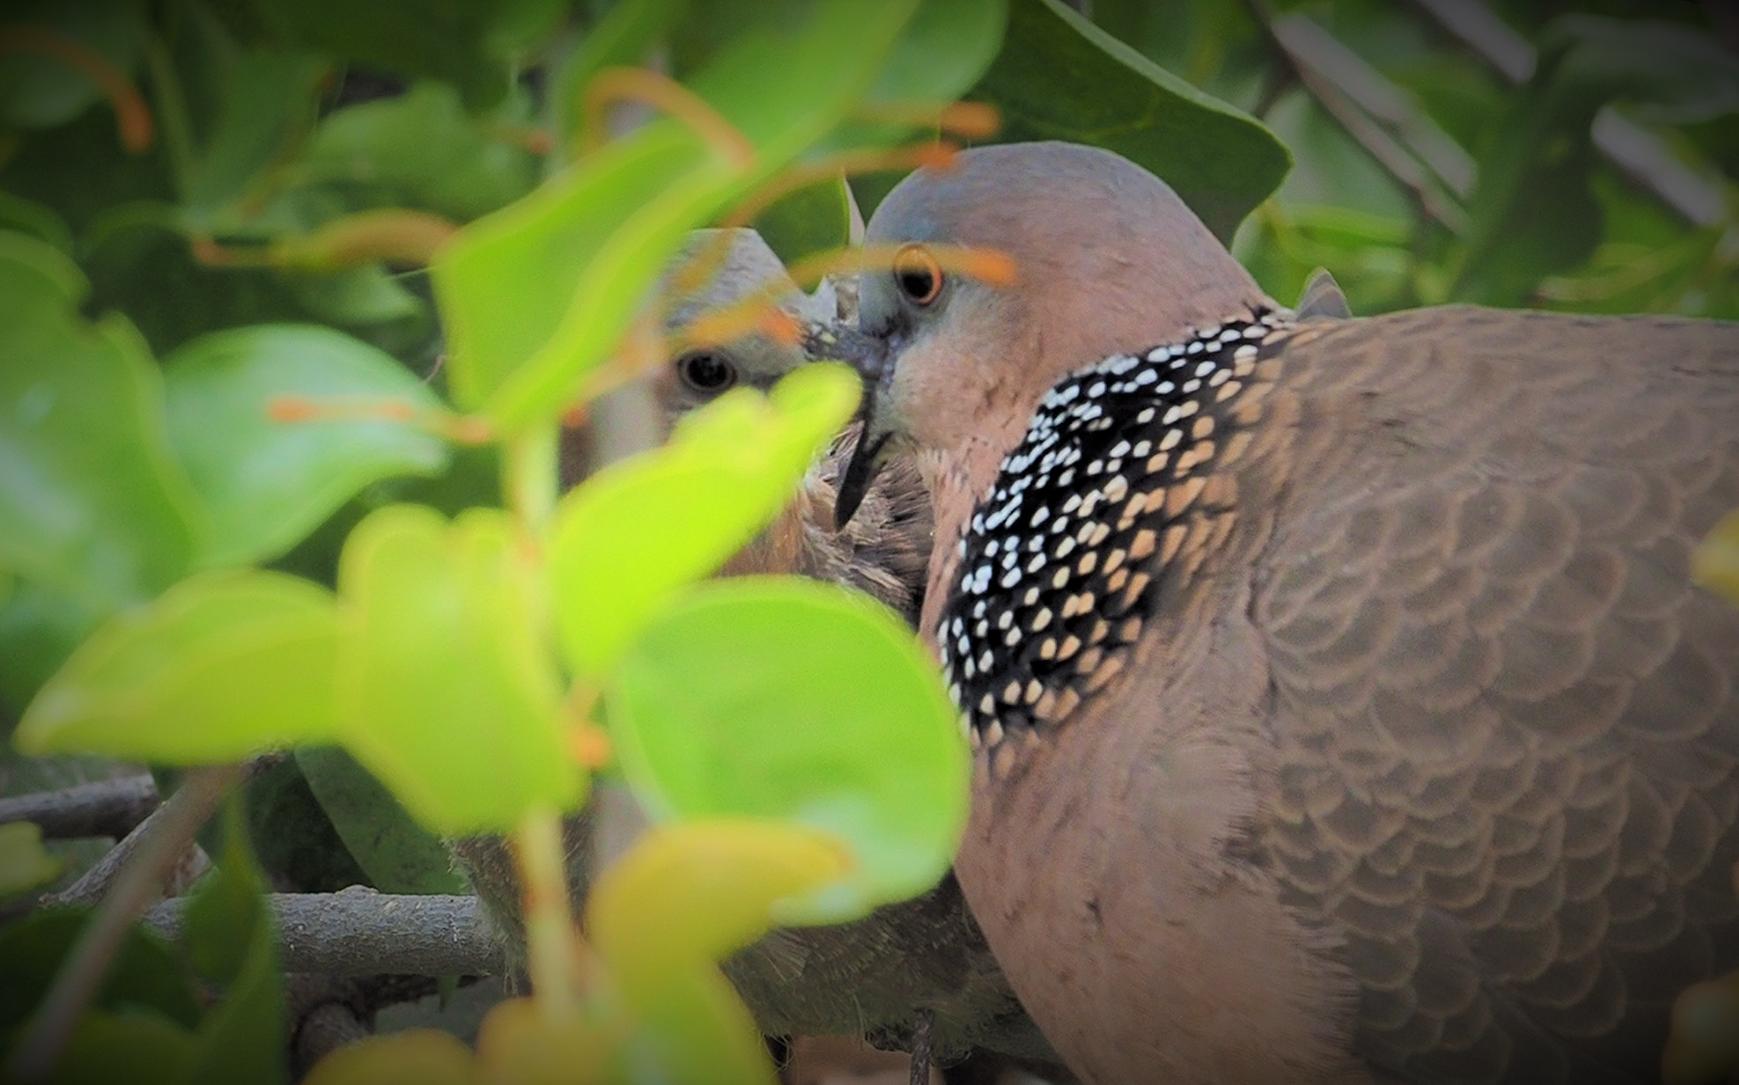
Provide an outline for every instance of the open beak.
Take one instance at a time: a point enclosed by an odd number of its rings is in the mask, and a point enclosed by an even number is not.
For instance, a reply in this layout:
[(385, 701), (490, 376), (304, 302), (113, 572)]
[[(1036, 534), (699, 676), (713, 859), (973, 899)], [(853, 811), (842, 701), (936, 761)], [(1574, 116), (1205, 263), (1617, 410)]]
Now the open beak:
[(862, 425), (860, 436), (840, 483), (836, 500), (835, 521), (836, 531), (848, 524), (858, 509), (886, 458), (885, 454), (892, 432), (878, 427), (878, 408), (882, 393), (892, 373), (888, 341), (841, 324), (810, 324), (805, 330), (804, 349), (814, 360), (838, 360), (850, 365), (862, 377), (864, 388), (858, 417)]

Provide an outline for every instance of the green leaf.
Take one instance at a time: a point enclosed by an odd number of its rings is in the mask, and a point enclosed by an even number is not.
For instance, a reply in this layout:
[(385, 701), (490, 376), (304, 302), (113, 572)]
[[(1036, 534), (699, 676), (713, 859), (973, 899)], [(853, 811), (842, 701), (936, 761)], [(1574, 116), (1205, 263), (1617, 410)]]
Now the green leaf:
[[(473, 1058), (470, 1050), (452, 1034), (431, 1029), (413, 1029), (371, 1036), (341, 1046), (322, 1058), (303, 1080), (303, 1085), (476, 1085), (478, 1078), (472, 1071)], [(528, 1078), (505, 1078), (497, 1080), (528, 1083)], [(571, 1074), (574, 1063), (565, 1067)]]
[(354, 530), (341, 557), (339, 581), (349, 643), (339, 665), (339, 703), (343, 743), (425, 827), (448, 836), (507, 830), (532, 808), (572, 808), (583, 795), (583, 777), (566, 751), (559, 719), (561, 690), (549, 651), (538, 632), (546, 602), (541, 570), (508, 516), (496, 510), (471, 509), (450, 524), (427, 507), (398, 505), (375, 511)]
[[(0, 1036), (12, 1036), (37, 1007), (67, 954), (86, 927), (87, 914), (81, 911), (58, 908), (34, 912), (0, 928), (0, 974), (7, 978), (0, 986)], [(151, 1009), (184, 1026), (192, 1027), (201, 1015), (188, 972), (168, 946), (152, 935), (136, 927), (126, 932), (92, 1005), (103, 1010)]]
[(116, 315), (91, 324), (76, 313), (86, 285), (78, 270), (58, 250), (15, 233), (0, 233), (0, 336), (7, 362), (0, 369), (0, 398), (9, 416), (0, 438), (0, 566), (71, 597), (97, 614), (148, 598), (179, 577), (187, 567), (196, 543), (197, 510), (189, 485), (168, 453), (157, 372), (132, 326)]
[(1498, 305), (1528, 304), (1545, 277), (1578, 266), (1594, 253), (1602, 236), (1603, 214), (1592, 186), (1597, 160), (1590, 129), (1597, 112), (1614, 99), (1651, 107), (1657, 119), (1698, 120), (1739, 104), (1739, 62), (1716, 42), (1686, 27), (1649, 21), (1567, 16), (1548, 27), (1534, 75), (1524, 88), (1509, 96), (1478, 161), (1478, 184), (1469, 203), (1470, 226), (1465, 238), (1467, 250), (1452, 287), (1455, 299)]
[(282, 37), (328, 55), (386, 69), (403, 77), (440, 79), (459, 86), (469, 104), (478, 105), (498, 100), (509, 89), (510, 73), (506, 60), (551, 31), (566, 6), (559, 0), (512, 0), (484, 5), (467, 0), (377, 0), (371, 3), (354, 3), (343, 0), (305, 0), (297, 4), (260, 4), (255, 9)]
[(842, 248), (850, 242), (851, 212), (846, 182), (837, 178), (804, 187), (779, 200), (756, 217), (752, 224), (783, 263), (790, 265), (806, 257), (829, 249)]
[(278, 966), (273, 918), (264, 898), (264, 885), (247, 844), (247, 835), (239, 801), (233, 797), (225, 810), (226, 845), (213, 873), (199, 884), (188, 903), (183, 939), (194, 965), (204, 976), (223, 987), (223, 997), (217, 1000), (197, 1029), (195, 1051), (184, 1078), (189, 1084), (214, 1081), (284, 1082), (287, 1078), (283, 1055), (286, 1042), (284, 993)]
[(833, 837), (798, 826), (758, 820), (715, 820), (656, 828), (601, 876), (587, 907), (586, 927), (636, 1028), (635, 1045), (673, 1081), (766, 1082), (773, 1080), (766, 1049), (753, 1019), (717, 970), (714, 962), (754, 941), (773, 925), (775, 911), (785, 902), (822, 889), (850, 870), (850, 858)]
[(851, 0), (828, 0), (810, 7), (791, 25), (741, 36), (690, 84), (756, 149), (752, 164), (731, 162), (674, 121), (661, 121), (614, 142), (532, 196), (468, 227), (445, 249), (431, 270), (448, 330), (453, 393), (462, 407), (484, 410), (509, 433), (553, 417), (579, 392), (583, 376), (613, 352), (648, 293), (691, 230), (833, 130), (865, 92), (915, 5), (904, 0), (867, 7)]
[(472, 115), (465, 110), (455, 89), (445, 84), (419, 83), (397, 97), (351, 105), (325, 117), (292, 169), (301, 183), (337, 184), (371, 193), (375, 204), (421, 208), (465, 220), (488, 213), (526, 194), (537, 183), (537, 157), (488, 129), (501, 121)]
[(325, 67), (316, 58), (278, 51), (259, 51), (240, 55), (225, 66), (227, 78), (214, 125), (189, 163), (182, 181), (182, 196), (190, 225), (208, 229), (230, 222), (221, 212), (257, 182), (262, 172), (312, 125), (317, 105), (316, 91)]
[(541, 384), (556, 386), (538, 402), (550, 417), (563, 405), (585, 372), (602, 362), (633, 318), (632, 310), (671, 252), (653, 252), (654, 273), (631, 281), (599, 274), (599, 253), (650, 194), (664, 190), (670, 176), (694, 168), (701, 161), (696, 141), (671, 127), (661, 127), (654, 132), (619, 141), (525, 199), (471, 224), (446, 246), (430, 269), (447, 334), (450, 389), (459, 406), (472, 410), (484, 405), (523, 369), (534, 371)]
[(1722, 594), (1734, 603), (1739, 605), (1739, 512), (1733, 512), (1723, 518), (1693, 554), (1693, 575), (1696, 582)]
[(90, 752), (131, 759), (186, 764), (229, 762), (275, 746), (330, 740), (334, 732), (332, 680), (339, 643), (339, 622), (329, 594), (312, 583), (280, 574), (252, 571), (202, 573), (173, 588), (147, 607), (113, 617), (85, 641), (28, 707), (13, 740), (25, 753)]
[(951, 863), (967, 811), (968, 751), (933, 663), (902, 622), (886, 609), (830, 585), (788, 578), (750, 578), (708, 583), (664, 611), (619, 665), (606, 703), (623, 771), (656, 816), (666, 818), (748, 817), (782, 819), (844, 839), (858, 863), (848, 880), (779, 911), (782, 922), (836, 922), (860, 916), (878, 905), (912, 896), (934, 885)]
[(40, 827), (30, 822), (11, 822), (0, 825), (0, 898), (6, 898), (43, 884), (58, 876), (62, 863), (43, 849)]
[(187, 1081), (186, 1073), (195, 1056), (195, 1041), (192, 1032), (158, 1015), (131, 1009), (116, 1013), (94, 1011), (86, 1013), (76, 1025), (51, 1079), (57, 1085), (106, 1085), (118, 1081), (150, 1085), (166, 1085)]
[[(63, 60), (34, 51), (0, 51), (0, 128), (49, 128), (64, 124), (102, 100), (102, 89), (87, 73)], [(49, 0), (29, 0), (7, 4), (6, 22), (44, 28), (71, 39), (123, 73), (131, 71), (137, 61), (144, 36), (139, 4), (128, 0), (99, 0), (70, 4)]]
[[(250, 563), (278, 557), (368, 484), (396, 475), (437, 473), (447, 462), (446, 444), (413, 418), (380, 417), (387, 409), (426, 417), (441, 408), (436, 395), (388, 354), (334, 330), (315, 326), (262, 325), (205, 335), (178, 350), (164, 362), (170, 438), (205, 505), (211, 527), (201, 562), (210, 565)], [(273, 402), (281, 397), (311, 400), (317, 410), (323, 401), (340, 416), (328, 420), (280, 421), (272, 417)]]
[(805, 366), (785, 378), (765, 397), (749, 389), (735, 390), (683, 419), (668, 445), (614, 464), (595, 475), (561, 499), (552, 529), (550, 557), (562, 643), (575, 670), (594, 679), (601, 676), (665, 603), (691, 582), (715, 570), (776, 515), (817, 454), (850, 416), (862, 386), (843, 366)]
[(1057, 0), (1010, 0), (1008, 28), (1000, 55), (970, 96), (995, 104), (1004, 115), (999, 141), (1058, 139), (1095, 144), (1121, 154), (1164, 179), (1219, 237), (1229, 240), (1241, 220), (1279, 185), (1291, 164), (1287, 149), (1257, 121), (1171, 75)]
[(453, 869), (451, 856), (442, 841), (417, 824), (384, 787), (341, 748), (306, 748), (295, 751), (296, 761), (312, 790), (348, 850), (376, 889), (390, 893), (461, 894), (468, 892), (465, 880)]

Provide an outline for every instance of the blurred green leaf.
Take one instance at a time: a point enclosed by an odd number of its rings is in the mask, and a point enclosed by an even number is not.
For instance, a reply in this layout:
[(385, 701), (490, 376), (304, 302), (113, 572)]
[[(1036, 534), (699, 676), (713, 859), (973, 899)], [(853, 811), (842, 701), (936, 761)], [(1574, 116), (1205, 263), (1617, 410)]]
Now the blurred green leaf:
[(450, 854), (440, 840), (418, 825), (392, 796), (390, 792), (342, 749), (320, 747), (297, 749), (295, 759), (319, 803), (373, 887), (387, 893), (462, 894), (469, 892), (464, 879), (453, 868)]
[(847, 873), (852, 862), (837, 840), (823, 833), (770, 820), (715, 820), (659, 827), (648, 834), (600, 877), (587, 906), (586, 926), (635, 1025), (643, 1055), (660, 1066), (663, 1079), (675, 1081), (770, 1082), (775, 1078), (758, 1027), (716, 968), (716, 961), (752, 942), (772, 926), (778, 905), (821, 889)]
[(165, 1085), (187, 1081), (186, 1074), (195, 1057), (196, 1047), (192, 1032), (160, 1016), (130, 1008), (119, 1012), (92, 1011), (85, 1014), (76, 1025), (50, 1080), (56, 1085), (107, 1085), (119, 1081), (148, 1085)]
[[(372, 1036), (340, 1046), (321, 1059), (303, 1080), (303, 1085), (478, 1085), (478, 1077), (472, 1072), (472, 1052), (452, 1034), (432, 1029), (414, 1029)], [(526, 1078), (495, 1078), (498, 1082), (520, 1085)], [(568, 1065), (571, 1074), (577, 1066), (577, 1062)]]
[(1697, 582), (1723, 595), (1739, 605), (1739, 511), (1725, 517), (1695, 551), (1693, 557), (1693, 575)]
[(266, 1085), (287, 1080), (284, 992), (278, 968), (274, 922), (263, 895), (265, 889), (247, 842), (247, 835), (238, 800), (232, 798), (226, 809), (226, 845), (211, 874), (200, 883), (187, 903), (183, 941), (197, 970), (224, 989), (197, 1029), (195, 1050), (183, 1080), (190, 1084), (215, 1081), (257, 1082)]
[[(0, 984), (0, 1036), (12, 1037), (41, 1001), (61, 962), (85, 928), (87, 913), (68, 909), (50, 909), (32, 913), (0, 928), (0, 972), (7, 980)], [(156, 937), (135, 927), (126, 934), (91, 1005), (109, 1011), (150, 1008), (182, 1026), (193, 1026), (201, 1014), (187, 970), (168, 947)]]
[(486, 5), (465, 0), (377, 0), (367, 4), (342, 0), (305, 0), (295, 4), (258, 4), (257, 13), (284, 39), (342, 60), (358, 61), (409, 78), (429, 77), (456, 84), (471, 106), (496, 102), (508, 89), (511, 72), (507, 61), (553, 31), (566, 5), (560, 0), (504, 0)]
[(202, 573), (183, 582), (146, 607), (118, 615), (85, 640), (30, 704), (13, 738), (25, 753), (90, 752), (140, 760), (192, 764), (235, 761), (269, 747), (330, 740), (334, 732), (332, 677), (339, 646), (338, 619), (329, 594), (313, 584), (281, 574), (249, 571)]
[(856, 376), (840, 366), (805, 366), (785, 378), (765, 397), (750, 389), (735, 390), (683, 419), (669, 444), (603, 469), (562, 499), (553, 525), (549, 557), (556, 597), (558, 628), (572, 667), (593, 680), (604, 674), (629, 643), (680, 589), (722, 564), (778, 513), (815, 457), (849, 417), (862, 388)]
[(0, 229), (19, 232), (46, 243), (65, 254), (72, 255), (74, 245), (71, 229), (49, 206), (0, 190)]
[[(427, 429), (426, 418), (441, 407), (434, 393), (387, 354), (332, 329), (315, 326), (261, 325), (212, 334), (191, 342), (165, 360), (165, 386), (171, 442), (206, 508), (210, 529), (200, 561), (208, 565), (251, 563), (280, 555), (368, 484), (399, 474), (435, 474), (447, 464), (446, 444)], [(336, 413), (332, 419), (282, 420), (272, 417), (274, 402), (283, 399)], [(388, 410), (412, 417), (391, 418)]]
[(0, 825), (0, 898), (6, 898), (36, 887), (53, 879), (60, 871), (61, 863), (43, 849), (40, 827), (30, 822), (11, 822)]
[(182, 180), (182, 196), (190, 227), (208, 229), (233, 226), (233, 220), (220, 214), (228, 204), (247, 193), (268, 167), (282, 157), (287, 147), (313, 125), (316, 106), (315, 90), (325, 68), (316, 58), (276, 51), (257, 51), (240, 56), (227, 66), (229, 77), (213, 127), (194, 152)]
[(740, 36), (690, 84), (755, 150), (753, 163), (735, 163), (672, 120), (656, 122), (588, 156), (562, 177), (531, 196), (466, 228), (431, 268), (449, 333), (452, 388), (461, 407), (480, 406), (509, 432), (555, 416), (578, 391), (583, 377), (613, 351), (644, 299), (692, 228), (780, 169), (836, 126), (870, 84), (916, 4), (900, 0), (868, 8), (851, 0), (823, 0), (792, 24)]
[(6, 328), (7, 361), (0, 369), (0, 400), (8, 414), (0, 438), (0, 566), (71, 597), (96, 614), (150, 597), (185, 571), (197, 544), (197, 510), (190, 487), (166, 449), (159, 377), (134, 329), (118, 314), (88, 323), (75, 310), (85, 291), (84, 278), (65, 256), (44, 243), (13, 233), (0, 233), (0, 328)]
[(600, 363), (632, 319), (631, 307), (657, 276), (624, 284), (627, 289), (585, 293), (612, 285), (588, 271), (621, 224), (670, 178), (699, 161), (694, 139), (667, 126), (654, 133), (614, 143), (551, 184), (463, 229), (430, 267), (447, 334), (450, 390), (459, 405), (470, 410), (482, 406), (524, 367), (536, 369), (557, 387), (543, 397), (545, 413), (554, 415), (586, 371)]
[(748, 817), (785, 819), (844, 839), (857, 862), (850, 878), (804, 901), (780, 907), (781, 922), (837, 922), (863, 915), (877, 905), (908, 898), (936, 884), (951, 862), (967, 811), (968, 753), (933, 664), (905, 625), (888, 610), (838, 588), (792, 578), (748, 578), (708, 583), (664, 611), (635, 643), (616, 672), (606, 705), (624, 773), (660, 818)]
[(372, 195), (371, 203), (419, 208), (466, 220), (486, 214), (526, 194), (537, 183), (537, 157), (505, 136), (508, 120), (468, 114), (451, 85), (425, 82), (412, 86), (401, 96), (348, 106), (325, 117), (291, 169), (298, 183), (340, 184)]
[(757, 216), (752, 225), (781, 260), (788, 265), (825, 250), (845, 247), (850, 241), (851, 212), (846, 182), (837, 178), (804, 187), (780, 199)]
[(1739, 104), (1739, 60), (1706, 36), (1674, 24), (1570, 15), (1554, 22), (1546, 32), (1535, 73), (1527, 85), (1506, 99), (1506, 106), (1478, 160), (1478, 183), (1468, 206), (1471, 221), (1452, 291), (1457, 300), (1513, 306), (1531, 301), (1542, 280), (1588, 260), (1602, 237), (1602, 210), (1591, 185), (1597, 161), (1590, 128), (1599, 108), (1616, 99), (1652, 108), (1657, 116), (1686, 120), (1700, 119)]
[[(102, 90), (88, 74), (62, 59), (30, 51), (7, 50), (0, 52), (0, 128), (48, 128), (67, 123), (102, 99)], [(6, 6), (6, 22), (48, 29), (80, 45), (122, 74), (131, 71), (139, 58), (142, 42), (141, 5), (133, 0), (89, 0), (75, 4), (46, 0), (14, 0)]]
[(583, 795), (583, 776), (565, 748), (560, 722), (561, 687), (546, 645), (537, 633), (546, 600), (541, 571), (510, 519), (498, 510), (471, 509), (450, 524), (428, 508), (400, 504), (374, 512), (354, 530), (342, 554), (339, 581), (349, 646), (340, 659), (338, 688), (343, 744), (429, 829), (451, 836), (510, 829), (530, 808), (572, 808)]
[[(251, 843), (263, 873), (270, 884), (301, 892), (336, 892), (351, 886), (373, 884), (351, 853), (309, 785), (295, 757), (255, 765), (242, 789)], [(223, 843), (218, 824), (210, 824), (202, 833), (201, 845), (214, 855)]]
[(1004, 115), (999, 141), (1058, 139), (1096, 144), (1123, 155), (1164, 179), (1219, 237), (1230, 238), (1241, 220), (1279, 185), (1291, 164), (1287, 149), (1258, 122), (1170, 74), (1056, 0), (1010, 0), (1008, 29), (999, 56), (970, 96), (995, 104)]

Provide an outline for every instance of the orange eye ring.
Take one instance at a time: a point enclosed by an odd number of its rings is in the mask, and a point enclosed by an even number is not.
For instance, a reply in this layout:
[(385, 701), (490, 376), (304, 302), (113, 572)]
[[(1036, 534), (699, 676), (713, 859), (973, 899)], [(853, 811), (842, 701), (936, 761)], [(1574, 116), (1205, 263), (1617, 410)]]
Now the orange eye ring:
[(894, 281), (901, 294), (915, 305), (926, 306), (935, 301), (943, 289), (944, 273), (939, 261), (923, 246), (916, 244), (906, 244), (895, 253), (893, 264)]

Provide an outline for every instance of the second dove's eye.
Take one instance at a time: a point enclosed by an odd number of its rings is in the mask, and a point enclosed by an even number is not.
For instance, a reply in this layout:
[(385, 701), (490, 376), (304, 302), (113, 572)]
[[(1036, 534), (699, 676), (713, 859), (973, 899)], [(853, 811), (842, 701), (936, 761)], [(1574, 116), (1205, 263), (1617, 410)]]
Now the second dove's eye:
[(738, 378), (736, 367), (723, 356), (713, 351), (699, 351), (684, 355), (677, 360), (677, 366), (680, 377), (688, 387), (698, 392), (714, 394), (724, 391), (734, 385)]

